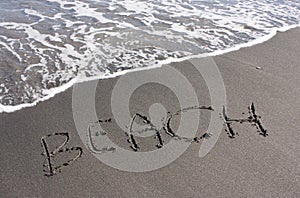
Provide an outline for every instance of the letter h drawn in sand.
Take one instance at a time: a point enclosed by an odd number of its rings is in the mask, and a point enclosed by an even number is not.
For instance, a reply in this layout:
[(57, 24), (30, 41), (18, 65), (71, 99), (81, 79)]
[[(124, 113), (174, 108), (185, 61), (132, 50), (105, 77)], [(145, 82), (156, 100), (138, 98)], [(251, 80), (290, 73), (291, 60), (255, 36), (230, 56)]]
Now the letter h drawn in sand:
[(235, 138), (236, 135), (238, 135), (238, 133), (235, 133), (232, 126), (232, 123), (236, 122), (241, 123), (247, 122), (250, 123), (258, 129), (259, 135), (261, 135), (265, 137), (268, 136), (267, 130), (266, 130), (262, 124), (261, 119), (262, 118), (258, 115), (257, 115), (254, 103), (250, 103), (252, 104), (248, 107), (248, 113), (250, 114), (248, 118), (242, 119), (244, 118), (238, 119), (232, 119), (227, 116), (226, 109), (227, 108), (223, 107), (223, 115), (225, 126), (227, 127), (226, 131), (227, 131), (230, 138)]
[[(44, 168), (45, 176), (46, 176), (50, 177), (56, 175), (59, 171), (60, 173), (61, 169), (68, 166), (78, 159), (78, 158), (82, 156), (83, 152), (82, 148), (78, 147), (64, 148), (67, 143), (68, 143), (69, 139), (69, 134), (67, 133), (53, 133), (55, 134), (50, 134), (41, 138), (41, 145), (45, 151), (41, 154), (46, 157), (46, 162), (47, 163), (42, 166), (47, 169), (45, 170)], [(54, 158), (57, 154), (65, 152), (69, 152), (70, 153), (74, 151), (77, 151), (78, 153), (77, 155), (70, 159), (60, 165), (55, 165), (54, 162)], [(61, 136), (65, 138), (64, 142), (53, 150), (54, 151), (49, 150), (49, 147), (46, 139), (55, 136)]]

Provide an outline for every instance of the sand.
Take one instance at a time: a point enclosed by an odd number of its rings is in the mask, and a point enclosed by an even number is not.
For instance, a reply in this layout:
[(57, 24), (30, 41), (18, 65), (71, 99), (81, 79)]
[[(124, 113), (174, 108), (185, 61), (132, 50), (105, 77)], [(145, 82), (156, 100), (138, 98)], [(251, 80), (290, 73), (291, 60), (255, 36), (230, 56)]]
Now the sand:
[[(233, 121), (231, 125), (236, 134), (234, 138), (230, 138), (223, 127), (222, 132), (213, 148), (205, 157), (199, 159), (198, 155), (202, 140), (198, 143), (191, 144), (185, 152), (173, 162), (157, 170), (138, 173), (122, 171), (106, 165), (93, 156), (80, 137), (75, 126), (72, 110), (72, 89), (59, 94), (47, 101), (39, 103), (36, 107), (22, 109), (13, 113), (0, 113), (1, 155), (0, 168), (1, 166), (0, 197), (300, 197), (300, 137), (299, 133), (300, 105), (300, 64), (299, 52), (300, 48), (300, 29), (298, 28), (279, 34), (270, 40), (264, 43), (219, 56), (213, 58), (219, 69), (225, 84), (227, 100), (227, 114), (229, 118), (248, 118), (248, 106), (253, 102), (262, 123), (269, 135), (265, 137), (259, 134), (256, 128), (247, 122), (242, 124)], [(133, 93), (129, 103), (131, 114), (137, 112), (148, 116), (148, 109), (152, 103), (162, 103), (167, 111), (174, 112), (180, 109), (178, 98), (166, 86), (162, 86), (156, 83), (150, 83), (142, 86)], [(99, 120), (113, 118), (102, 125), (109, 131), (108, 136), (121, 147), (132, 151), (125, 135), (116, 124), (111, 111), (111, 93), (120, 77), (112, 79), (106, 79), (98, 82), (95, 105)], [(63, 152), (57, 155), (57, 161), (55, 165), (64, 163), (76, 155), (76, 147), (82, 147), (83, 154), (71, 164), (62, 169), (60, 173), (50, 177), (44, 176), (43, 167), (46, 157), (42, 154), (41, 138), (56, 132), (67, 132), (70, 137), (64, 149), (74, 147), (71, 153)], [(211, 106), (209, 89), (204, 80), (193, 68), (189, 61), (170, 64), (185, 75), (192, 85), (198, 97), (199, 105)], [(211, 111), (201, 111), (197, 138), (206, 133), (210, 119)], [(141, 151), (154, 150), (157, 143), (151, 136), (147, 138), (137, 138)], [(64, 137), (58, 136), (51, 139), (46, 139), (50, 152)], [(139, 75), (154, 71), (150, 70), (127, 74), (137, 81)], [(82, 112), (82, 120), (88, 118), (89, 109)], [(179, 120), (174, 119), (173, 128), (178, 127)], [(167, 135), (163, 135), (166, 145), (170, 139)], [(164, 68), (154, 69), (159, 73), (164, 73)], [(171, 76), (169, 80), (175, 82), (181, 81)], [(127, 83), (124, 87), (129, 90), (131, 85)], [(87, 86), (94, 82), (85, 82)], [(50, 168), (44, 167), (48, 172)], [(187, 101), (191, 96), (186, 96)], [(220, 108), (215, 111), (221, 112)]]

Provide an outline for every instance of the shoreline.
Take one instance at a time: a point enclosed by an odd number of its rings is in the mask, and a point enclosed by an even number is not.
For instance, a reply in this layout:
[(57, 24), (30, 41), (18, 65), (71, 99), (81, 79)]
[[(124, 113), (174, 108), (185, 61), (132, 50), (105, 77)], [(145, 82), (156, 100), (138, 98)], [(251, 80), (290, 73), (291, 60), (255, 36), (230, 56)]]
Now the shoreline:
[[(300, 27), (278, 34), (266, 42), (236, 51), (212, 57), (219, 69), (225, 85), (227, 102), (226, 113), (229, 118), (235, 119), (248, 118), (248, 106), (254, 103), (257, 115), (261, 116), (261, 123), (268, 131), (269, 137), (262, 137), (251, 123), (241, 123), (235, 122), (230, 125), (237, 134), (235, 138), (230, 138), (225, 125), (212, 150), (204, 158), (199, 158), (199, 149), (203, 142), (193, 143), (173, 162), (159, 169), (148, 172), (134, 173), (119, 170), (105, 164), (95, 157), (81, 138), (74, 122), (74, 110), (72, 104), (73, 89), (69, 89), (31, 108), (25, 108), (12, 113), (0, 113), (1, 127), (1, 156), (0, 167), (2, 168), (0, 194), (6, 197), (144, 197), (298, 197), (300, 152), (299, 141), (299, 95), (299, 75)], [(153, 73), (169, 75), (168, 82), (174, 82), (174, 86), (183, 84), (185, 80), (180, 80), (165, 72), (166, 67), (154, 69), (128, 73), (122, 76), (101, 80), (96, 88), (95, 103), (94, 107), (98, 116), (102, 121), (104, 130), (109, 131), (107, 135), (115, 144), (130, 151), (130, 145), (127, 141), (128, 137), (123, 133), (121, 128), (129, 124), (130, 120), (118, 126), (111, 112), (113, 91), (119, 79), (128, 77), (133, 82), (141, 82), (140, 73), (146, 76)], [(169, 88), (154, 82), (137, 88), (132, 94), (128, 104), (131, 114), (138, 112), (151, 118), (148, 111), (151, 106), (154, 114), (161, 113), (156, 103), (161, 103), (167, 111), (175, 112), (181, 109), (179, 98)], [(199, 105), (209, 106), (212, 102), (208, 86), (189, 60), (170, 64), (174, 68), (180, 72), (190, 83), (197, 97)], [(45, 146), (41, 148), (41, 139), (46, 138), (50, 151), (65, 141), (64, 137), (58, 137), (52, 141), (48, 135), (66, 131), (68, 135), (64, 149), (69, 148), (69, 152), (58, 153), (54, 166), (70, 163), (57, 174), (51, 177), (44, 176), (43, 165), (47, 158), (41, 155)], [(200, 122), (196, 136), (204, 135), (208, 128), (211, 120), (212, 111), (201, 111), (200, 115), (190, 114), (185, 121), (188, 128), (195, 117)], [(142, 151), (156, 149), (157, 140), (152, 137), (137, 138)], [(87, 111), (80, 111), (79, 118), (88, 118), (90, 112), (83, 102), (83, 107)], [(82, 148), (83, 154), (77, 160), (75, 151), (77, 147)], [(177, 129), (181, 118), (176, 118), (170, 127)], [(195, 102), (187, 95), (182, 95), (192, 106)], [(127, 90), (124, 95), (131, 90), (130, 84), (121, 83)], [(167, 135), (162, 137), (166, 144), (171, 141)], [(81, 83), (87, 87), (94, 83), (94, 81)], [(96, 147), (100, 150), (101, 146), (95, 142)], [(214, 112), (223, 113), (220, 109)], [(50, 170), (45, 168), (47, 174)]]
[(206, 53), (197, 55), (194, 55), (176, 59), (172, 58), (162, 61), (159, 64), (150, 66), (145, 68), (136, 68), (134, 69), (121, 71), (108, 76), (102, 75), (104, 76), (86, 77), (82, 77), (78, 76), (67, 83), (59, 87), (55, 87), (49, 90), (46, 90), (50, 93), (46, 96), (35, 101), (31, 103), (27, 103), (14, 106), (8, 105), (4, 105), (0, 104), (0, 113), (12, 113), (21, 109), (35, 106), (39, 103), (50, 99), (58, 94), (63, 92), (73, 87), (75, 83), (80, 83), (87, 82), (95, 80), (102, 80), (111, 78), (115, 78), (133, 72), (145, 71), (162, 67), (168, 64), (181, 62), (195, 58), (214, 57), (240, 50), (241, 49), (250, 47), (264, 43), (271, 39), (279, 33), (284, 33), (284, 32), (292, 30), (296, 28), (300, 28), (300, 24), (296, 25), (293, 25), (285, 27), (277, 28), (273, 28), (271, 32), (264, 36), (255, 39), (249, 42), (245, 43), (239, 44), (233, 47), (227, 49), (215, 51), (210, 53)]

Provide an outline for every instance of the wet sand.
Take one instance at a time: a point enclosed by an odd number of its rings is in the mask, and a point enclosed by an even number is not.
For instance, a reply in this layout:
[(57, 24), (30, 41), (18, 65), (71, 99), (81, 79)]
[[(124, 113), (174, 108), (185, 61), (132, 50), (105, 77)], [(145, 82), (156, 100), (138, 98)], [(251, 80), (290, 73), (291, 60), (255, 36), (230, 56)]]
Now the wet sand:
[[(270, 40), (264, 43), (219, 56), (213, 58), (217, 65), (223, 78), (226, 89), (227, 100), (226, 113), (229, 118), (248, 118), (248, 106), (253, 102), (258, 115), (264, 128), (268, 130), (268, 136), (264, 137), (258, 133), (253, 120), (248, 123), (231, 122), (231, 126), (235, 134), (235, 138), (230, 138), (230, 131), (225, 124), (215, 147), (204, 157), (199, 159), (198, 154), (201, 143), (192, 143), (184, 154), (167, 166), (160, 169), (148, 172), (136, 173), (121, 171), (105, 165), (93, 156), (78, 135), (73, 118), (72, 107), (72, 88), (57, 95), (51, 99), (31, 108), (26, 108), (16, 112), (8, 114), (4, 113), (0, 114), (1, 152), (0, 168), (1, 166), (0, 193), (1, 197), (300, 197), (300, 137), (299, 133), (300, 105), (300, 59), (299, 55), (300, 47), (300, 29), (297, 28), (284, 33), (280, 33)], [(162, 103), (168, 111), (174, 112), (180, 109), (178, 100), (169, 88), (153, 83), (141, 87), (132, 95), (129, 103), (131, 114), (137, 112), (148, 116), (149, 106), (154, 103)], [(117, 144), (126, 149), (131, 149), (126, 137), (116, 125), (110, 110), (111, 93), (120, 76), (116, 78), (102, 80), (98, 83), (95, 105), (99, 119), (113, 119), (104, 124), (104, 128), (111, 132), (107, 135)], [(66, 164), (59, 174), (50, 177), (44, 176), (43, 167), (47, 156), (41, 145), (41, 138), (55, 132), (68, 132), (69, 138), (64, 151), (56, 154), (57, 160), (54, 165), (63, 164), (71, 159), (75, 159), (78, 147), (82, 148), (83, 154), (70, 165)], [(209, 106), (211, 102), (208, 89), (203, 79), (193, 69), (189, 61), (171, 64), (188, 78), (199, 99), (199, 104)], [(201, 137), (207, 129), (210, 119), (211, 111), (201, 111), (197, 137)], [(154, 149), (157, 142), (153, 137), (138, 140), (142, 151)], [(45, 137), (49, 151), (53, 151), (53, 146), (59, 146), (58, 142), (62, 142), (66, 136), (56, 136), (53, 141)], [(175, 130), (178, 125), (175, 120), (172, 126)], [(165, 135), (165, 144), (171, 138)], [(49, 175), (49, 166), (44, 168)], [(133, 75), (139, 76), (141, 72), (137, 72)], [(70, 147), (70, 154), (65, 150)]]

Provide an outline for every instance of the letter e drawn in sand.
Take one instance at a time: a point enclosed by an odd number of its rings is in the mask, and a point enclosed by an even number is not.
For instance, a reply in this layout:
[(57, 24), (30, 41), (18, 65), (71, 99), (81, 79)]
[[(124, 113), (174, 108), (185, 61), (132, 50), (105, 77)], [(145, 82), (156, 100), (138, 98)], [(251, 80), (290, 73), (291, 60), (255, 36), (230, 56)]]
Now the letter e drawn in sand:
[[(62, 168), (64, 168), (68, 166), (78, 159), (78, 158), (82, 156), (83, 152), (83, 151), (81, 147), (75, 147), (67, 148), (69, 147), (64, 148), (68, 142), (70, 138), (68, 133), (61, 132), (63, 133), (56, 133), (50, 134), (41, 138), (41, 147), (42, 145), (44, 152), (43, 150), (42, 155), (46, 157), (45, 162), (46, 160), (45, 164), (43, 164), (45, 175), (46, 176), (50, 177), (55, 175), (60, 172)], [(74, 152), (78, 152), (77, 155), (76, 155), (65, 162), (62, 163), (58, 165), (55, 165), (55, 159), (54, 161), (55, 156), (61, 153), (65, 153), (67, 152), (71, 153)], [(51, 151), (48, 144), (49, 140), (48, 141), (48, 142), (45, 140), (55, 136), (61, 136), (65, 138), (64, 142), (57, 147), (53, 150)]]
[[(111, 123), (111, 118), (103, 120), (99, 119), (98, 121), (89, 123), (88, 128), (87, 127), (88, 135), (87, 133), (88, 138), (87, 143), (89, 151), (90, 151), (95, 154), (103, 154), (109, 152), (110, 152), (112, 153), (116, 151), (116, 148), (112, 146), (109, 146), (107, 145), (100, 148), (97, 147), (97, 145), (99, 144), (95, 143), (93, 136), (96, 137), (103, 136), (103, 137), (107, 135), (108, 133), (108, 131), (103, 130), (101, 127), (100, 123)], [(92, 131), (96, 129), (95, 124), (100, 127), (100, 130), (96, 130), (95, 134), (94, 132), (94, 135)]]

